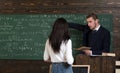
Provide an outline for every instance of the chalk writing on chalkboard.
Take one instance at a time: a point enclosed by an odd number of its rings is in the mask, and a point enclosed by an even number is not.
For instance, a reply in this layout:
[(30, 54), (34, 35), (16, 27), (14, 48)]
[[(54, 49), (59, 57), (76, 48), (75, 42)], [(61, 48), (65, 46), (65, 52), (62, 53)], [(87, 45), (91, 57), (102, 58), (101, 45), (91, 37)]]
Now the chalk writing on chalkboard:
[[(87, 15), (83, 14), (1, 14), (0, 17), (0, 59), (24, 59), (37, 60), (41, 60), (43, 59), (43, 55), (45, 44), (46, 41), (48, 37), (52, 27), (53, 23), (57, 18), (61, 17), (65, 18), (68, 22), (74, 22), (79, 23), (84, 25), (86, 24), (85, 17)], [(82, 32), (79, 31), (74, 29), (70, 29), (71, 38), (72, 42), (73, 54), (75, 56), (77, 52), (73, 49), (80, 47), (82, 42)], [(106, 28), (112, 32), (112, 15), (108, 14), (100, 14), (99, 16), (101, 20), (101, 24)]]

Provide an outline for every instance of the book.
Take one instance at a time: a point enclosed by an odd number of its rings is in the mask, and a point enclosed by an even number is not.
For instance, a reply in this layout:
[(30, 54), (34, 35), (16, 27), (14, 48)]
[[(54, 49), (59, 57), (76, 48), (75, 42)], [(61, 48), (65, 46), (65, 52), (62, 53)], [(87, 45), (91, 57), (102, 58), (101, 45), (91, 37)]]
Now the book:
[(116, 66), (120, 66), (120, 61), (116, 61), (115, 64)]
[(92, 48), (90, 47), (83, 46), (81, 47), (74, 50), (90, 50)]
[(93, 56), (103, 56), (101, 55), (90, 55)]
[(102, 56), (110, 56), (115, 57), (115, 53), (102, 53)]
[(115, 73), (120, 73), (120, 69), (115, 69)]

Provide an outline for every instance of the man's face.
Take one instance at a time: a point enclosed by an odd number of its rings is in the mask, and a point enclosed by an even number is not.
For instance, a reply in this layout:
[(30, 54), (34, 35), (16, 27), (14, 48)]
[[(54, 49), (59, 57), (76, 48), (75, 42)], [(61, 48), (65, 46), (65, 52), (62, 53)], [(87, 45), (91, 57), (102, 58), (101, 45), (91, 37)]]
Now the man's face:
[(98, 22), (97, 18), (95, 21), (93, 18), (94, 17), (89, 17), (91, 18), (87, 18), (87, 23), (90, 29), (93, 30), (95, 29), (98, 23), (97, 20)]

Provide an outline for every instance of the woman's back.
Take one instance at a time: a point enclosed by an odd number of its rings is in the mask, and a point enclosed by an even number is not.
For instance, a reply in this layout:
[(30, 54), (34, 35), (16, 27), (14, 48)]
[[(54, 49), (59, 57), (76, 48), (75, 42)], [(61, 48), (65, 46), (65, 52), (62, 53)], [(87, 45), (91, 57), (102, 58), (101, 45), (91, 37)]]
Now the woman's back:
[[(49, 40), (47, 40), (45, 49), (47, 50), (45, 51), (48, 51), (49, 55), (51, 59), (51, 62), (67, 62), (68, 64), (72, 64), (74, 59), (73, 60), (72, 51), (72, 43), (70, 39), (69, 39), (67, 43), (63, 42), (62, 42), (60, 46), (60, 50), (59, 53), (55, 53), (52, 49), (51, 45), (49, 44)], [(49, 57), (45, 55), (44, 56), (44, 60), (47, 60)], [(46, 52), (46, 53), (47, 53), (47, 52)]]
[(70, 39), (68, 28), (69, 28), (67, 21), (63, 18), (58, 18), (55, 22), (53, 26), (52, 30), (48, 39), (46, 42), (44, 54), (44, 61), (48, 61), (52, 62), (52, 73), (73, 73), (72, 68), (71, 64), (72, 65), (74, 60), (72, 54), (72, 43)]

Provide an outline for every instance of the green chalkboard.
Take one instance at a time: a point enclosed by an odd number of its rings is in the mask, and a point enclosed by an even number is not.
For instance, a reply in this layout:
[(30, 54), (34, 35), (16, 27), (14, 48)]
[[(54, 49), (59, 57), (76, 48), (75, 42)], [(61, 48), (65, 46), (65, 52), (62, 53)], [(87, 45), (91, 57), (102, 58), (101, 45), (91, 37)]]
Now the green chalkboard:
[[(47, 39), (50, 32), (51, 32), (51, 28), (54, 22), (57, 18), (61, 17), (65, 18), (68, 22), (74, 22), (84, 24), (86, 24), (85, 17), (87, 15), (83, 14), (11, 14), (1, 14), (0, 17), (0, 59), (20, 59), (37, 60), (41, 60), (43, 59), (43, 55), (46, 39)], [(71, 36), (73, 47), (73, 53), (75, 57), (76, 51), (75, 52), (74, 48), (77, 48), (81, 46), (82, 38), (82, 32), (79, 31), (74, 29), (70, 29)], [(111, 14), (100, 14), (98, 15), (99, 17), (101, 22), (100, 23), (112, 33), (112, 27), (113, 23), (112, 22), (112, 18), (113, 18)]]

